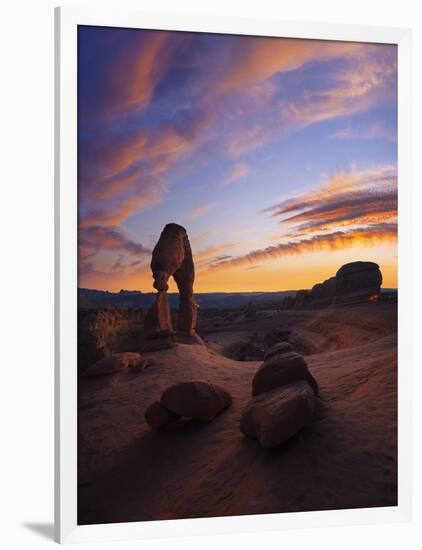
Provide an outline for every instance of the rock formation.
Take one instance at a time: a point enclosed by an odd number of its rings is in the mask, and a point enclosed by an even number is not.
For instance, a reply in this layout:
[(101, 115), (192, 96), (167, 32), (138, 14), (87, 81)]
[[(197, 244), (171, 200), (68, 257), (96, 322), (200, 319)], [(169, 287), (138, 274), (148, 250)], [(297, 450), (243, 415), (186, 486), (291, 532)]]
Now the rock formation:
[(276, 355), (266, 360), (258, 369), (252, 381), (252, 395), (254, 396), (298, 380), (306, 380), (317, 394), (318, 388), (317, 383), (309, 371), (305, 359), (300, 354), (293, 352), (288, 352), (281, 355)]
[(78, 313), (78, 371), (82, 374), (92, 365), (98, 361), (118, 352), (135, 351), (139, 349), (139, 341), (142, 337), (144, 321), (147, 310), (140, 308), (130, 308), (109, 307), (96, 309), (79, 308)]
[(124, 352), (110, 355), (98, 361), (92, 365), (84, 372), (84, 376), (93, 377), (125, 372), (133, 373), (142, 371), (151, 364), (150, 360), (142, 358), (141, 354), (134, 352)]
[(313, 286), (310, 292), (310, 302), (313, 308), (324, 307), (331, 305), (332, 302), (336, 295), (336, 288), (337, 280), (335, 276), (326, 280), (322, 283), (318, 283)]
[(241, 430), (246, 436), (258, 439), (262, 447), (269, 449), (282, 444), (304, 427), (313, 414), (315, 405), (315, 396), (309, 385), (303, 381), (297, 381), (290, 384), (259, 395), (252, 399), (241, 417), (240, 426)]
[(219, 386), (201, 381), (190, 381), (186, 382), (181, 382), (172, 386), (165, 390), (161, 398), (161, 403), (171, 412), (180, 416), (205, 421), (209, 421), (222, 412), (225, 408), (229, 407), (232, 401), (230, 394), (225, 390)]
[(292, 436), (303, 427), (312, 415), (315, 407), (315, 397), (318, 392), (318, 384), (308, 369), (305, 359), (299, 354), (292, 351), (292, 346), (287, 342), (279, 342), (266, 353), (264, 362), (258, 369), (252, 381), (252, 398), (246, 407), (242, 415), (240, 425), (241, 430), (246, 436), (257, 438), (264, 448), (270, 448), (281, 444)]
[(310, 301), (310, 291), (306, 289), (302, 289), (297, 291), (294, 303), (292, 309), (302, 309), (306, 308)]
[(159, 401), (155, 401), (149, 406), (145, 412), (144, 416), (147, 423), (153, 430), (159, 430), (170, 426), (177, 423), (180, 418), (180, 416), (172, 413), (162, 405)]
[(166, 349), (172, 346), (174, 340), (171, 316), (170, 308), (168, 302), (166, 290), (160, 290), (157, 294), (154, 302), (150, 308), (145, 318), (144, 325), (144, 337), (147, 342), (143, 347), (144, 351), (156, 351), (162, 349)]
[(359, 261), (343, 265), (336, 273), (336, 303), (341, 304), (345, 304), (358, 303), (372, 299), (378, 299), (382, 282), (382, 275), (378, 265), (372, 262), (363, 262)]
[(155, 302), (151, 307), (145, 320), (144, 334), (146, 342), (143, 350), (153, 350), (164, 349), (172, 346), (175, 341), (167, 295), (169, 277), (173, 276), (179, 291), (179, 312), (177, 326), (177, 337), (187, 343), (193, 343), (197, 341), (195, 330), (197, 314), (197, 307), (193, 298), (194, 266), (190, 243), (185, 229), (178, 224), (170, 223), (165, 226), (155, 247), (152, 254), (151, 266), (154, 282), (153, 286), (158, 291)]
[(322, 283), (318, 283), (313, 286), (311, 290), (298, 290), (296, 296), (293, 300), (289, 297), (284, 300), (282, 304), (282, 309), (292, 309), (296, 310), (307, 309), (315, 309), (333, 306), (353, 305), (363, 303), (370, 301), (378, 301), (380, 297), (380, 289), (382, 282), (382, 275), (378, 265), (373, 262), (356, 261), (343, 265), (337, 272), (335, 276), (328, 279)]
[(232, 396), (222, 387), (202, 381), (188, 381), (174, 384), (165, 390), (162, 395), (160, 400), (153, 403), (148, 407), (145, 413), (145, 418), (149, 426), (154, 430), (165, 428), (175, 424), (177, 420), (182, 418), (199, 420), (205, 422), (209, 422), (232, 404)]

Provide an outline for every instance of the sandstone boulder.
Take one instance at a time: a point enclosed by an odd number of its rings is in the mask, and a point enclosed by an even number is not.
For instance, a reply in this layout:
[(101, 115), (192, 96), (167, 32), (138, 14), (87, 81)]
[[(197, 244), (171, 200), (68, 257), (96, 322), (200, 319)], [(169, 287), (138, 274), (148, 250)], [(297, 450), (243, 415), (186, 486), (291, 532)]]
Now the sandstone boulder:
[(258, 369), (252, 381), (252, 395), (254, 396), (294, 382), (300, 380), (306, 380), (315, 392), (318, 393), (318, 387), (315, 380), (308, 370), (307, 364), (303, 356), (294, 352), (288, 352), (281, 355), (277, 355), (265, 361)]
[(135, 352), (124, 352), (110, 355), (98, 361), (92, 365), (85, 371), (84, 375), (89, 377), (109, 375), (109, 374), (134, 371), (138, 372), (149, 366), (149, 361), (142, 358), (140, 354)]
[(149, 406), (145, 412), (144, 416), (146, 421), (150, 427), (154, 430), (159, 430), (169, 426), (179, 420), (180, 416), (176, 415), (165, 408), (159, 401), (155, 401)]
[(293, 383), (259, 395), (253, 398), (248, 404), (240, 419), (240, 429), (244, 435), (258, 439), (262, 447), (268, 449), (282, 444), (302, 429), (312, 416), (315, 406), (315, 394), (306, 381), (298, 381)]
[(167, 409), (173, 413), (183, 417), (206, 421), (210, 421), (230, 405), (232, 401), (231, 395), (224, 389), (216, 385), (201, 381), (190, 381), (178, 383), (166, 389), (162, 395), (161, 400), (161, 404)]

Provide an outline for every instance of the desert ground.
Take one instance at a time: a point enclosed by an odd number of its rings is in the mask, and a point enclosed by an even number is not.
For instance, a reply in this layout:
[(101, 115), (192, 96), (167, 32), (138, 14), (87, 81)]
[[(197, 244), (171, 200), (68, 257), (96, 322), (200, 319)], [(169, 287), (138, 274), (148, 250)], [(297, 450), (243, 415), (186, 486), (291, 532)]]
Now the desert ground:
[[(122, 372), (91, 378), (81, 376), (79, 381), (78, 446), (78, 524), (87, 524), (369, 507), (397, 505), (397, 304), (380, 302), (354, 306), (295, 311), (269, 310), (229, 312), (200, 312), (198, 330), (205, 345), (176, 344), (172, 349), (141, 353), (152, 364), (138, 373)], [(256, 440), (245, 437), (239, 429), (240, 416), (251, 396), (251, 381), (262, 360), (233, 360), (242, 344), (253, 344), (252, 352), (258, 356), (279, 340), (288, 340), (298, 352), (304, 354), (310, 370), (320, 386), (315, 413), (306, 427), (280, 447), (269, 450), (262, 448)], [(153, 432), (144, 419), (145, 410), (171, 384), (190, 380), (201, 380), (221, 385), (233, 396), (233, 404), (209, 423), (191, 421), (173, 429)]]

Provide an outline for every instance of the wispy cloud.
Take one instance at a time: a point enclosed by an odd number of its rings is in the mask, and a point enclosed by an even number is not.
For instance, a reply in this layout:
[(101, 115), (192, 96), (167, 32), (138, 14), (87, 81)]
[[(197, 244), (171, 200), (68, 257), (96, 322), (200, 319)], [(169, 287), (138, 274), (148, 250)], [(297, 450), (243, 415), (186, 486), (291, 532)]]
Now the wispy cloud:
[(194, 251), (195, 264), (199, 269), (204, 268), (216, 261), (220, 258), (220, 262), (222, 258), (227, 259), (227, 252), (235, 247), (237, 243), (231, 242), (227, 242), (219, 245), (208, 247), (202, 250), (197, 251), (199, 252)]
[(389, 224), (368, 226), (364, 229), (358, 229), (346, 231), (337, 231), (333, 233), (325, 235), (317, 235), (308, 239), (302, 239), (298, 241), (290, 241), (282, 243), (262, 249), (255, 250), (245, 255), (226, 260), (214, 262), (211, 266), (211, 269), (228, 268), (243, 266), (260, 261), (266, 261), (288, 255), (301, 254), (307, 252), (312, 252), (331, 251), (351, 247), (355, 245), (366, 246), (373, 246), (385, 241), (394, 242), (397, 238), (397, 224), (393, 223)]
[(275, 217), (279, 217), (281, 224), (302, 231), (307, 228), (313, 228), (325, 225), (334, 225), (338, 223), (347, 221), (349, 225), (354, 224), (368, 224), (368, 215), (374, 218), (381, 216), (384, 223), (386, 215), (393, 220), (397, 214), (397, 170), (395, 166), (382, 166), (362, 171), (339, 171), (322, 183), (305, 193), (272, 206), (264, 211)]
[(362, 44), (347, 42), (332, 42), (313, 40), (286, 39), (258, 37), (254, 39), (248, 38), (237, 42), (235, 52), (236, 63), (227, 68), (226, 72), (220, 77), (219, 82), (212, 93), (216, 94), (232, 92), (250, 87), (267, 80), (278, 73), (297, 69), (311, 60), (321, 58), (327, 59), (346, 55), (355, 54), (362, 48)]
[[(324, 61), (330, 58), (342, 58), (343, 62), (338, 67), (334, 66), (329, 73), (321, 86), (303, 86), (295, 95), (280, 94), (282, 84), (265, 87), (264, 102), (262, 96), (258, 100), (247, 103), (244, 112), (239, 114), (239, 124), (227, 136), (226, 149), (229, 157), (236, 157), (263, 146), (278, 136), (286, 136), (291, 133), (321, 122), (348, 117), (365, 112), (376, 106), (395, 103), (397, 98), (397, 68), (396, 51), (394, 47), (374, 45), (361, 45), (352, 43), (348, 46), (334, 45), (332, 49), (326, 44), (307, 49), (308, 55), (304, 58), (298, 57), (298, 66), (302, 66), (305, 62), (309, 62), (309, 72), (312, 67), (311, 62)], [(380, 135), (381, 128), (374, 127), (367, 132), (368, 139), (372, 136)], [(277, 73), (272, 73), (267, 78), (276, 77), (282, 79), (283, 71)], [(271, 113), (263, 122), (262, 113)], [(301, 77), (300, 70), (297, 78)], [(304, 63), (299, 63), (300, 58)]]
[(333, 139), (346, 140), (371, 140), (382, 139), (394, 142), (397, 142), (397, 132), (391, 129), (386, 127), (379, 122), (375, 122), (368, 125), (353, 125), (350, 123), (346, 126), (332, 133), (330, 137)]
[(201, 217), (214, 207), (214, 204), (210, 203), (207, 204), (199, 205), (188, 212), (185, 216), (188, 220), (194, 220)]
[(394, 242), (397, 237), (397, 171), (395, 166), (382, 166), (362, 171), (340, 171), (327, 180), (311, 189), (306, 193), (291, 198), (270, 207), (263, 212), (272, 216), (278, 218), (283, 230), (278, 244), (259, 249), (238, 257), (213, 261), (211, 268), (219, 268), (246, 265), (287, 255), (345, 248), (356, 245), (369, 246), (383, 242)]
[(237, 163), (231, 169), (222, 183), (225, 186), (229, 185), (238, 181), (246, 177), (250, 172), (249, 166), (245, 163)]
[(78, 248), (79, 260), (82, 265), (89, 259), (95, 256), (100, 250), (117, 251), (138, 257), (144, 255), (149, 255), (152, 251), (143, 245), (125, 237), (120, 231), (110, 228), (97, 226), (93, 226), (79, 231)]

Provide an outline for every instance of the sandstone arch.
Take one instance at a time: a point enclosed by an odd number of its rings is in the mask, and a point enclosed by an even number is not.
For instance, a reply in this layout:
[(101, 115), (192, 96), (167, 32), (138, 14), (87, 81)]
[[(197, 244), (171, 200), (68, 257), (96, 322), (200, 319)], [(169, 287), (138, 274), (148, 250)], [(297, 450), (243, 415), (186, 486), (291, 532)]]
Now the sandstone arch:
[[(144, 330), (147, 349), (162, 349), (172, 346), (175, 339), (187, 342), (196, 342), (198, 338), (195, 332), (197, 313), (197, 307), (193, 298), (193, 286), (195, 274), (192, 252), (186, 229), (178, 224), (170, 223), (165, 226), (156, 245), (153, 250), (151, 264), (151, 268), (154, 281), (153, 285), (157, 292), (156, 298), (145, 319)], [(168, 279), (173, 276), (179, 291), (179, 309), (176, 335), (174, 334), (167, 294), (168, 288)]]

